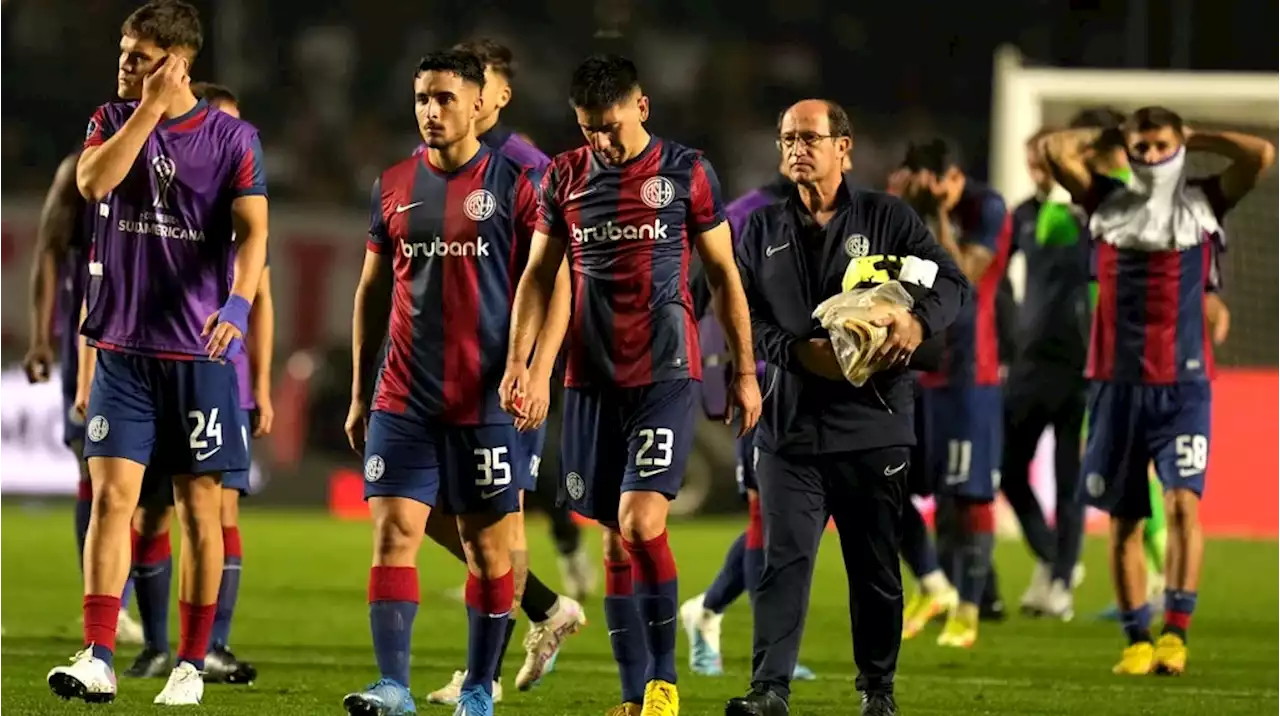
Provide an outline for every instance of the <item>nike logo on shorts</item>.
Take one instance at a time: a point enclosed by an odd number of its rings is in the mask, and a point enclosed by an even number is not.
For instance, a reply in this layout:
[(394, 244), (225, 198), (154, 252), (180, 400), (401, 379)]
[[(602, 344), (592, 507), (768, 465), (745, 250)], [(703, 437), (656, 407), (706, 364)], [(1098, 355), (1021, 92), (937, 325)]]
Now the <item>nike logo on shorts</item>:
[(198, 461), (202, 461), (206, 460), (212, 456), (220, 450), (221, 446), (212, 449), (208, 451), (200, 451), (195, 454), (195, 459)]
[(642, 469), (637, 471), (640, 478), (648, 478), (662, 473), (667, 471), (667, 468), (660, 468), (656, 469)]
[(509, 487), (503, 487), (493, 491), (482, 491), (481, 494), (482, 499), (490, 499), (506, 491)]

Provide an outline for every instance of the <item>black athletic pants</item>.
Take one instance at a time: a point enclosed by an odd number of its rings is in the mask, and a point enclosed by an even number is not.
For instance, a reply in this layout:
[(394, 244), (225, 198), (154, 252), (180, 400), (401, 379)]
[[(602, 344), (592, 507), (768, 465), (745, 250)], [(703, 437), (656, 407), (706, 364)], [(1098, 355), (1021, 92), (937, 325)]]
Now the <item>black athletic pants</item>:
[[(1041, 562), (1052, 566), (1054, 578), (1070, 582), (1071, 574), (1078, 559), (1083, 535), (1084, 509), (1077, 492), (1080, 476), (1080, 439), (1086, 404), (1086, 385), (1081, 371), (1065, 367), (1025, 362), (1014, 366), (1006, 383), (1004, 451), (1001, 472), (1001, 488), (1019, 520), (1028, 546)], [(1029, 467), (1041, 436), (1047, 427), (1052, 427), (1055, 434), (1056, 528), (1050, 528), (1029, 484)]]
[(754, 601), (753, 685), (761, 685), (788, 700), (790, 680), (797, 661), (805, 621), (817, 551), (829, 515), (838, 529), (847, 576), (854, 657), (858, 670), (856, 685), (859, 690), (891, 690), (901, 642), (903, 601), (899, 559), (901, 517), (911, 454), (908, 447), (889, 447), (862, 451), (810, 456), (788, 456), (760, 453), (757, 470), (765, 537), (764, 570)]

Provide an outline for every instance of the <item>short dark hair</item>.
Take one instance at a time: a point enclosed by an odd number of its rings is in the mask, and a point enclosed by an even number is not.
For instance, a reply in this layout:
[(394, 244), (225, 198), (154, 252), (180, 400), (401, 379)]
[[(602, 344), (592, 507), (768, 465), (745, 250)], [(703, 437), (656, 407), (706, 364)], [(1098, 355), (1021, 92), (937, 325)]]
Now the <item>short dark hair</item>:
[(949, 169), (960, 166), (960, 161), (956, 151), (942, 138), (934, 138), (922, 143), (910, 142), (902, 165), (913, 172), (925, 170), (941, 175)]
[(1125, 124), (1125, 130), (1140, 132), (1168, 127), (1173, 129), (1178, 135), (1182, 136), (1184, 123), (1182, 117), (1172, 110), (1159, 106), (1151, 106), (1137, 109)]
[(1109, 129), (1118, 128), (1126, 122), (1126, 116), (1112, 107), (1099, 107), (1087, 108), (1078, 112), (1073, 116), (1068, 125), (1069, 129)]
[(490, 68), (497, 74), (510, 81), (515, 77), (517, 69), (514, 60), (513, 52), (506, 46), (490, 38), (476, 38), (456, 45), (451, 49), (470, 53), (476, 55), (485, 67)]
[(208, 82), (195, 82), (190, 85), (191, 91), (197, 98), (206, 100), (211, 103), (221, 102), (238, 105), (238, 99), (234, 93), (230, 89), (225, 86)]
[(481, 88), (485, 86), (484, 65), (481, 59), (473, 53), (454, 49), (431, 52), (420, 60), (415, 77), (429, 71), (450, 72), (456, 74), (465, 81), (476, 85)]
[(203, 33), (199, 14), (194, 6), (181, 0), (154, 0), (137, 9), (126, 18), (121, 27), (121, 34), (147, 40), (166, 50), (178, 47), (190, 49), (195, 54), (202, 49)]
[(614, 54), (598, 54), (587, 58), (576, 68), (572, 76), (569, 95), (570, 102), (574, 107), (591, 110), (600, 110), (614, 106), (627, 99), (639, 86), (639, 75), (635, 64), (628, 58)]
[[(826, 107), (831, 137), (847, 137), (852, 139), (853, 135), (852, 123), (846, 110), (837, 102), (830, 100), (821, 100)], [(778, 132), (781, 132), (783, 121), (787, 113), (796, 105), (792, 105), (779, 112), (776, 124)]]

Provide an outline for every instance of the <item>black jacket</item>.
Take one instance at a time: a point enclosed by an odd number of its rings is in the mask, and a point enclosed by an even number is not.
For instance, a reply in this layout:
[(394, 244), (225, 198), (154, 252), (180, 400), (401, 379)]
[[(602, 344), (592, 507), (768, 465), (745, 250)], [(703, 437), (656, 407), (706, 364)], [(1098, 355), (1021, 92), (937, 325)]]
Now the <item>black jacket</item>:
[[(900, 257), (913, 256), (935, 262), (939, 271), (932, 289), (919, 295), (912, 310), (923, 326), (925, 338), (943, 333), (970, 294), (969, 285), (955, 263), (909, 206), (897, 198), (880, 192), (849, 189), (844, 183), (839, 190), (845, 193), (835, 217), (815, 235), (800, 224), (807, 212), (795, 191), (784, 201), (760, 209), (751, 215), (737, 248), (737, 259), (751, 312), (756, 357), (770, 364), (762, 390), (765, 395), (764, 413), (756, 433), (756, 445), (775, 454), (819, 454), (915, 444), (913, 417), (913, 378), (901, 368), (876, 374), (860, 389), (843, 380), (832, 381), (807, 373), (795, 358), (793, 348), (797, 342), (828, 335), (812, 317), (813, 310), (825, 299), (840, 292), (847, 265), (855, 258), (882, 255)], [(820, 265), (810, 267), (802, 239), (823, 240)], [(815, 296), (815, 280), (822, 290)]]

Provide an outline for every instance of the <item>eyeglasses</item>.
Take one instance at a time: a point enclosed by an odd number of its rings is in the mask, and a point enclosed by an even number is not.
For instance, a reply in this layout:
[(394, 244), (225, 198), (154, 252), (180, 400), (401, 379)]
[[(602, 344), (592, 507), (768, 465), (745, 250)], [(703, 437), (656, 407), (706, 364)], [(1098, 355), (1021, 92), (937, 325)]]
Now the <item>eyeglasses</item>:
[(776, 142), (777, 147), (782, 150), (789, 150), (795, 147), (799, 143), (808, 148), (814, 147), (821, 141), (827, 139), (833, 139), (835, 135), (826, 134), (826, 135), (810, 132), (801, 132), (781, 135)]

